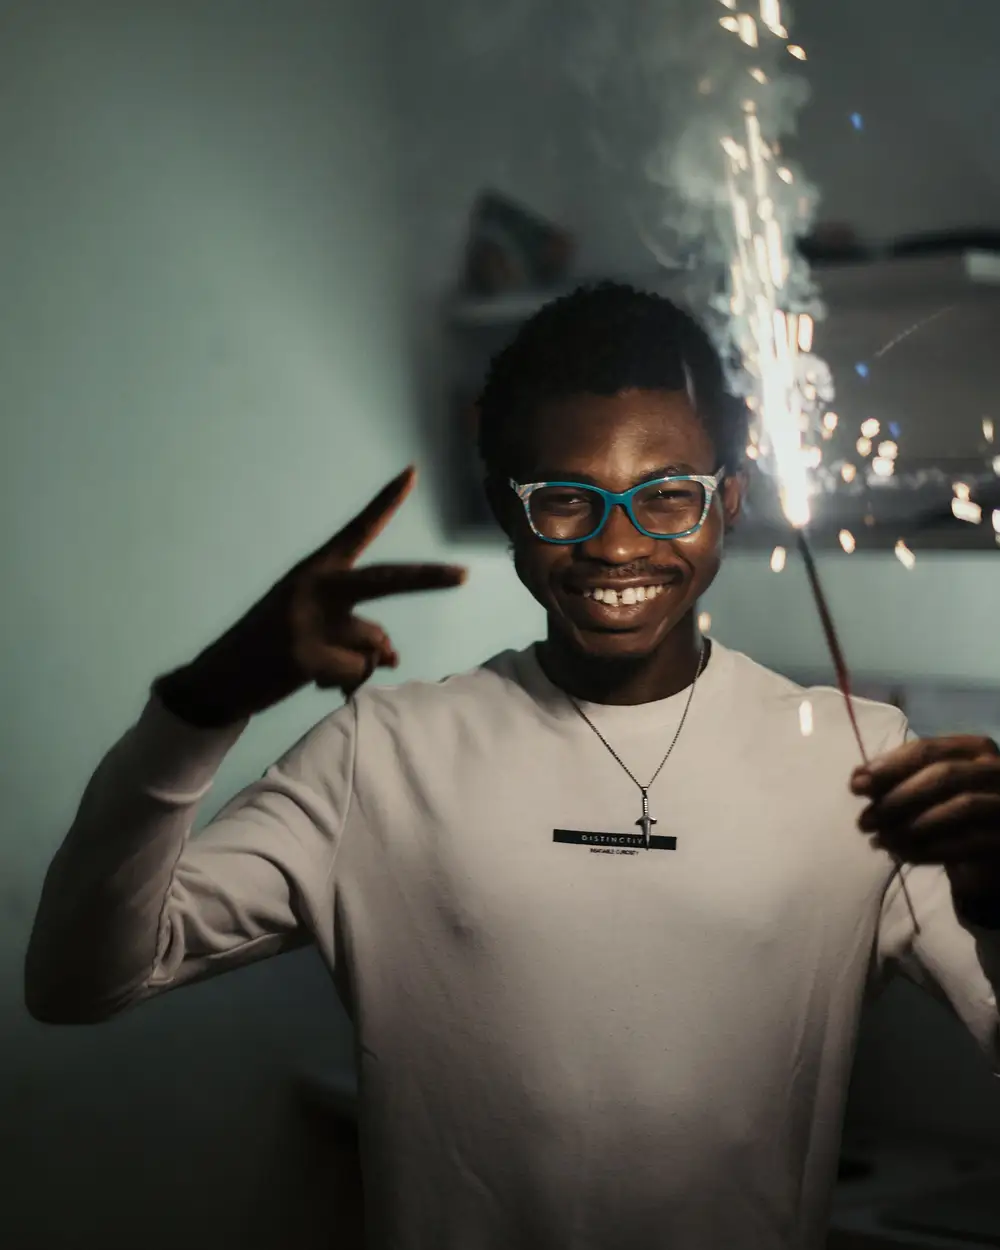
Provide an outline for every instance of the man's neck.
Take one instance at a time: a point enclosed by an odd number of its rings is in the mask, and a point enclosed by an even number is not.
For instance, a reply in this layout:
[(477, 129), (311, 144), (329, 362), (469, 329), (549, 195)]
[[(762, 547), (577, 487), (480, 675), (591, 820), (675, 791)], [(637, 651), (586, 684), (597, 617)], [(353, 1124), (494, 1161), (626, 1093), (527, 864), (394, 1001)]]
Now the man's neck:
[[(679, 624), (663, 641), (654, 653), (644, 657), (619, 661), (595, 659), (570, 648), (559, 636), (552, 633), (537, 648), (538, 660), (545, 674), (552, 683), (577, 700), (599, 704), (636, 705), (668, 698), (689, 687), (695, 678), (702, 652), (703, 642), (692, 617)], [(704, 655), (707, 661), (711, 643), (704, 640)]]

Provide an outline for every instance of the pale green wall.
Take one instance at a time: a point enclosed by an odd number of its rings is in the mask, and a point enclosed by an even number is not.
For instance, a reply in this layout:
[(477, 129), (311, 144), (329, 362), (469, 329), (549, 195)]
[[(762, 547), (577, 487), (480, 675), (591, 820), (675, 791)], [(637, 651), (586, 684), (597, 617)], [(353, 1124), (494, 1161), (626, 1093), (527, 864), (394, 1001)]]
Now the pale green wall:
[[(408, 361), (411, 309), (402, 265), (391, 124), (367, 0), (137, 4), (89, 3), (6, 7), (0, 40), (0, 147), (4, 164), (0, 214), (0, 383), (3, 399), (0, 705), (5, 820), (0, 839), (0, 1066), (3, 1077), (0, 1243), (14, 1250), (74, 1247), (329, 1247), (324, 1210), (292, 1123), (281, 1111), (281, 1082), (299, 1065), (346, 1053), (347, 1036), (329, 985), (310, 955), (296, 956), (181, 994), (98, 1030), (50, 1030), (28, 1021), (21, 1006), (21, 958), (43, 870), (70, 821), (83, 784), (101, 754), (139, 711), (150, 678), (186, 658), (410, 459), (421, 459)], [(471, 587), (461, 595), (386, 605), (383, 613), (405, 662), (401, 675), (436, 676), (531, 635), (534, 618), (500, 551), (477, 558)], [(246, 782), (332, 704), (316, 694), (296, 701), (255, 725), (227, 761), (210, 806)], [(412, 499), (374, 555), (446, 557), (427, 492)]]
[[(1000, 552), (966, 555), (921, 555), (910, 572), (892, 556), (830, 554), (820, 559), (821, 576), (850, 666), (861, 674), (945, 679), (1000, 688)], [(707, 602), (720, 638), (748, 651), (763, 662), (796, 670), (815, 667), (833, 673), (801, 563), (790, 556), (786, 570), (776, 575), (769, 570), (769, 551), (757, 556), (742, 555), (731, 560)]]

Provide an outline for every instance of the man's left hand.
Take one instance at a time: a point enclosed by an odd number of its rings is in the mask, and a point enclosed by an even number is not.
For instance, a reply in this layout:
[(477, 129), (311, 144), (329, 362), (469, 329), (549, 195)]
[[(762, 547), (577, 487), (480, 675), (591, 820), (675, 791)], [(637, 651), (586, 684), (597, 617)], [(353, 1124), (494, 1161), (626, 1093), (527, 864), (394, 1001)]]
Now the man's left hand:
[(1000, 749), (992, 739), (972, 735), (915, 740), (856, 770), (851, 779), (852, 792), (869, 800), (859, 819), (859, 829), (872, 836), (873, 843), (901, 861), (916, 864), (941, 864), (947, 869), (956, 898), (1000, 904)]

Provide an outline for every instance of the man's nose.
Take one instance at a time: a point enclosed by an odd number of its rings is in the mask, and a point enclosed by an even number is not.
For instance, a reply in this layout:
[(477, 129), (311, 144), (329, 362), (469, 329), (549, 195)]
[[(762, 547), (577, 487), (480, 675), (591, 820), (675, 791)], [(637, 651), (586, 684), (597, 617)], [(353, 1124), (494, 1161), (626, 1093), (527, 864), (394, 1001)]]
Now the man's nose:
[(656, 540), (644, 535), (636, 528), (623, 505), (616, 505), (611, 510), (603, 529), (596, 535), (583, 544), (584, 554), (611, 564), (626, 564), (648, 554)]

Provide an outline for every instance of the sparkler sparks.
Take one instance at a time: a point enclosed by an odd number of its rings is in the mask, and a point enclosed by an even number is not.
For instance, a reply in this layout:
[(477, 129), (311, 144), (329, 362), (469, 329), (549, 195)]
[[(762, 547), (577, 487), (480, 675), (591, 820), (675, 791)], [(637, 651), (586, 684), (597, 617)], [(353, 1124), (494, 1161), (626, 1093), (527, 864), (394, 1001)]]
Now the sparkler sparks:
[(956, 519), (975, 524), (981, 523), (982, 517), (982, 509), (979, 505), (967, 498), (962, 498), (957, 495), (952, 499), (951, 510)]
[(754, 48), (758, 47), (759, 43), (758, 30), (757, 25), (753, 17), (750, 14), (740, 13), (737, 18), (738, 24), (738, 32), (741, 39), (748, 46)]
[(773, 551), (770, 562), (770, 567), (772, 571), (777, 573), (783, 571), (786, 565), (787, 553), (785, 548), (781, 546), (776, 546)]
[(911, 570), (915, 567), (916, 559), (914, 554), (908, 547), (904, 541), (901, 539), (895, 544), (894, 553), (899, 561), (907, 570)]
[[(809, 461), (816, 467), (815, 451), (803, 445), (801, 423), (805, 403), (800, 382), (800, 359), (812, 346), (813, 320), (809, 314), (790, 315), (784, 304), (784, 290), (790, 269), (782, 238), (782, 223), (775, 214), (773, 147), (765, 141), (755, 101), (748, 100), (743, 103), (742, 136), (726, 135), (720, 142), (727, 161), (727, 187), (731, 213), (731, 311), (734, 321), (734, 336), (755, 387), (757, 426), (754, 446), (766, 448), (768, 466), (776, 475), (783, 512), (793, 526), (802, 527), (810, 520)], [(776, 20), (773, 6), (768, 17)]]
[[(833, 393), (832, 384), (816, 385), (817, 365), (827, 366), (811, 356), (815, 323), (803, 305), (812, 293), (796, 269), (797, 254), (783, 245), (800, 231), (811, 210), (808, 196), (796, 191), (791, 197), (781, 187), (794, 185), (794, 175), (789, 167), (775, 163), (780, 150), (776, 135), (765, 132), (762, 117), (771, 125), (780, 111), (747, 98), (742, 105), (741, 125), (719, 139), (726, 163), (725, 184), (730, 215), (724, 229), (729, 261), (732, 340), (740, 353), (752, 390), (746, 401), (755, 421), (750, 441), (754, 460), (774, 477), (783, 514), (794, 530), (862, 760), (868, 759), (851, 698), (850, 678), (805, 533), (812, 516), (810, 497), (818, 489), (816, 473), (822, 462), (822, 442), (837, 429), (836, 414), (822, 414)], [(788, 33), (781, 21), (780, 0), (760, 0), (761, 27), (784, 44), (789, 56), (804, 62), (807, 54), (800, 45), (788, 43)], [(763, 32), (749, 14), (729, 14), (719, 24), (750, 46), (764, 50)], [(871, 418), (862, 427), (859, 454), (868, 456), (881, 425)], [(879, 455), (872, 466), (876, 476), (892, 476), (895, 470), (895, 446), (891, 454)], [(800, 728), (804, 737), (813, 732), (812, 706), (807, 698), (800, 706)], [(901, 540), (896, 547), (897, 558), (912, 568), (913, 555)], [(916, 933), (921, 930), (904, 880), (903, 889)], [(777, 571), (784, 567), (784, 549), (774, 550), (771, 567)], [(854, 551), (854, 536), (843, 530), (840, 539), (846, 552)], [(840, 475), (846, 484), (855, 477), (856, 467), (844, 463)], [(749, 72), (759, 89), (767, 86), (766, 74)], [(859, 377), (868, 378), (868, 366), (862, 362), (855, 366)]]

